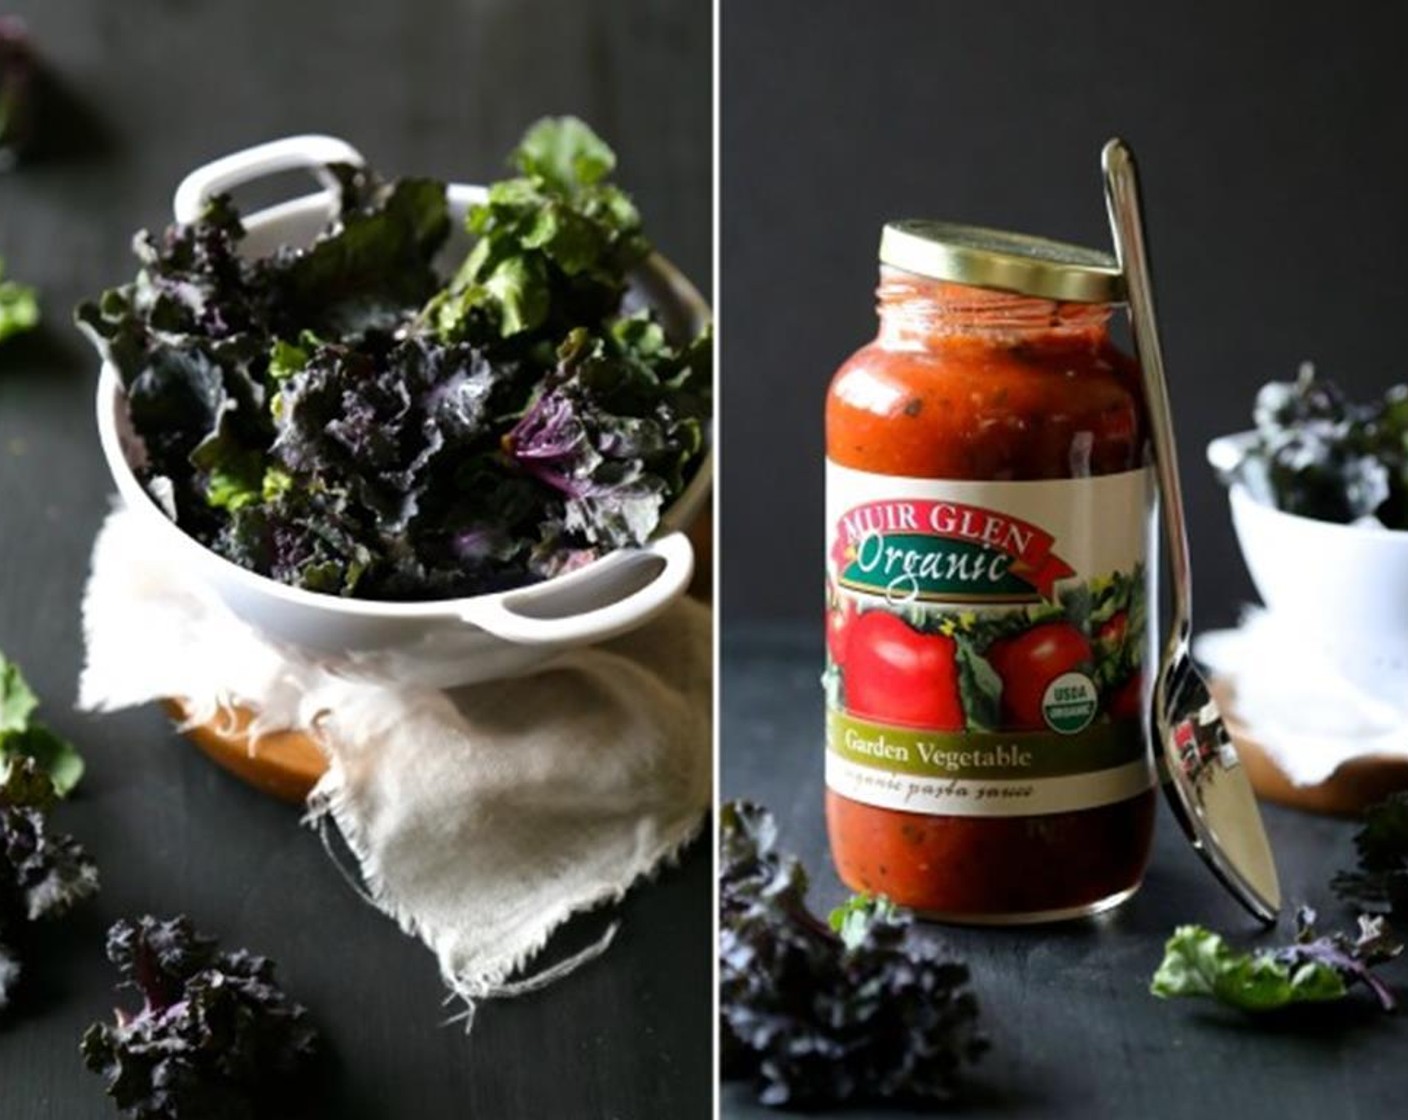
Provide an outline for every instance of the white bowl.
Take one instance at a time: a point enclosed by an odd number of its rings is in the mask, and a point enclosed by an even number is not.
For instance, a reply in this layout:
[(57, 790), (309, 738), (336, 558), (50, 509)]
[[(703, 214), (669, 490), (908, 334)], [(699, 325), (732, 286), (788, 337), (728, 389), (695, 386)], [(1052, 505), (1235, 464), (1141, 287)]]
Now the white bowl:
[[(712, 479), (712, 443), (689, 486), (664, 514), (658, 535), (641, 548), (620, 550), (562, 576), (506, 592), (447, 600), (408, 603), (347, 599), (287, 586), (223, 559), (178, 528), (150, 498), (132, 471), (142, 452), (127, 413), (124, 391), (116, 369), (104, 362), (97, 389), (97, 419), (102, 449), (123, 502), (146, 520), (152, 543), (204, 580), (237, 615), (269, 639), (325, 659), (341, 672), (440, 688), (520, 674), (565, 649), (603, 641), (645, 624), (685, 592), (693, 571), (693, 552), (684, 531), (706, 503)], [(354, 148), (331, 137), (299, 135), (234, 154), (191, 173), (178, 189), (173, 207), (177, 221), (194, 221), (210, 195), (267, 174), (303, 167), (318, 176), (327, 162), (364, 163)], [(282, 244), (309, 244), (335, 213), (337, 197), (329, 182), (324, 190), (248, 215), (244, 253), (265, 256)], [(665, 259), (653, 254), (633, 275), (633, 299), (657, 308), (668, 331), (693, 334), (708, 322), (709, 309), (695, 288)], [(455, 233), (445, 251), (447, 263), (460, 259), (470, 243), (461, 223), (468, 207), (484, 197), (484, 188), (454, 183), (446, 191)]]
[[(1256, 500), (1241, 483), (1233, 481), (1228, 488), (1232, 520), (1244, 561), (1263, 601), (1276, 615), (1299, 623), (1307, 641), (1323, 651), (1346, 679), (1372, 695), (1394, 704), (1402, 704), (1408, 692), (1408, 531), (1335, 523), (1289, 514)], [(1224, 475), (1234, 470), (1255, 433), (1244, 432), (1211, 441), (1207, 454), (1209, 462)]]

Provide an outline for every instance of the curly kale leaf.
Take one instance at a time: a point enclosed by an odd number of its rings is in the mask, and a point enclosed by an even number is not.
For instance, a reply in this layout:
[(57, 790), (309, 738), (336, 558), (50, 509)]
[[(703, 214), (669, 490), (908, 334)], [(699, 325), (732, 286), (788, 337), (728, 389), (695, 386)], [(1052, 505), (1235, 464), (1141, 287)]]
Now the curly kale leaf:
[(1332, 882), (1332, 888), (1343, 898), (1367, 913), (1376, 914), (1391, 914), (1400, 920), (1408, 918), (1408, 792), (1399, 792), (1365, 811), (1363, 825), (1354, 838), (1359, 861), (1357, 871), (1339, 873)]
[(211, 509), (234, 505), (241, 481), (259, 472), (259, 458), (273, 431), (267, 415), (265, 326), (275, 303), (269, 289), (270, 264), (246, 259), (239, 254), (245, 228), (226, 196), (212, 198), (198, 222), (170, 227), (159, 237), (143, 232), (133, 242), (141, 267), (134, 283), (104, 293), (98, 301), (79, 305), (75, 320), (115, 369), (126, 390), (129, 415), (146, 451), (141, 476), (154, 500), (174, 519), (198, 536), (219, 521)]
[(616, 313), (626, 290), (626, 272), (649, 253), (638, 212), (626, 194), (606, 180), (615, 167), (615, 155), (587, 125), (573, 117), (543, 119), (531, 128), (510, 160), (521, 175), (491, 185), (487, 200), (469, 210), (466, 227), (478, 240), (448, 288), (429, 303), (423, 315), (443, 339), (495, 333), (504, 338), (540, 335), (554, 342), (575, 326), (594, 326)]
[(32, 329), (38, 324), (40, 316), (37, 296), (34, 288), (4, 279), (4, 260), (0, 257), (0, 343), (10, 337)]
[(767, 811), (744, 801), (721, 808), (721, 893), (720, 990), (726, 1074), (754, 1078), (761, 1102), (774, 1106), (805, 1107), (865, 1101), (947, 1101), (955, 1097), (962, 1069), (977, 1059), (988, 1045), (977, 1030), (977, 1002), (968, 987), (968, 969), (948, 959), (933, 941), (911, 935), (911, 917), (882, 900), (856, 899), (832, 916), (833, 929), (806, 909), (806, 877), (798, 861), (775, 851), (776, 827)]
[(60, 916), (97, 890), (97, 870), (91, 859), (73, 838), (50, 830), (47, 815), (57, 799), (53, 782), (34, 760), (20, 757), (0, 767), (0, 899), (0, 1010), (8, 1004), (21, 972), (19, 951), (29, 939), (31, 923)]
[(1254, 410), (1257, 437), (1231, 475), (1260, 500), (1288, 512), (1344, 524), (1371, 517), (1390, 528), (1408, 528), (1408, 385), (1391, 388), (1380, 401), (1364, 404), (1349, 401), (1334, 383), (1316, 376), (1312, 365), (1305, 363), (1294, 382), (1269, 382), (1259, 392)]
[(544, 524), (563, 520), (555, 495), (520, 473), (501, 450), (501, 435), (532, 390), (531, 370), (512, 358), (491, 359), (483, 350), (464, 344), (441, 344), (415, 337), (397, 343), (385, 338), (356, 348), (320, 343), (282, 376), (275, 412), (276, 431), (264, 478), (289, 479), (276, 494), (263, 494), (263, 504), (238, 511), (216, 548), (230, 558), (295, 585), (319, 590), (390, 597), (467, 594), (514, 582)]
[(465, 345), (437, 346), (412, 338), (378, 353), (325, 345), (282, 381), (271, 455), (291, 475), (320, 487), (344, 487), (377, 517), (384, 531), (400, 534), (417, 515), (428, 490), (448, 466), (494, 445), (493, 426), (520, 380), (520, 366), (511, 362), (490, 362), (483, 352)]
[(336, 595), (349, 595), (358, 589), (368, 568), (373, 564), (373, 534), (344, 492), (307, 490), (289, 486), (270, 493), (268, 499), (257, 504), (243, 503), (231, 511), (230, 519), (211, 543), (212, 550), (240, 565), (291, 586)]
[(657, 324), (645, 319), (627, 319), (608, 337), (592, 337), (584, 330), (574, 331), (562, 345), (557, 371), (504, 441), (508, 454), (523, 470), (563, 495), (565, 532), (605, 550), (640, 543), (656, 530), (662, 509), (683, 489), (685, 470), (702, 448), (706, 398), (695, 384), (695, 354), (676, 354), (666, 346)]
[(1248, 1012), (1270, 1011), (1299, 1003), (1335, 1000), (1345, 996), (1351, 983), (1361, 983), (1370, 989), (1385, 1012), (1395, 1009), (1397, 999), (1371, 968), (1397, 955), (1403, 947), (1391, 935), (1380, 917), (1360, 916), (1357, 934), (1316, 934), (1316, 914), (1305, 906), (1297, 913), (1297, 940), (1289, 946), (1247, 951), (1234, 950), (1219, 935), (1196, 925), (1179, 927), (1167, 943), (1164, 958), (1152, 980), (1150, 992), (1159, 998), (1206, 997)]
[(85, 1065), (105, 1079), (107, 1091), (124, 1117), (143, 1120), (195, 1116), (217, 1120), (247, 1120), (270, 1113), (284, 1114), (285, 1094), (314, 1053), (317, 1040), (305, 1008), (288, 997), (276, 982), (272, 962), (246, 951), (222, 951), (215, 940), (199, 935), (185, 916), (163, 921), (147, 916), (136, 921), (120, 920), (109, 930), (106, 953), (123, 977), (121, 986), (136, 990), (143, 1003), (137, 1011), (117, 1011), (115, 1023), (93, 1023), (82, 1038)]
[(330, 337), (351, 337), (373, 330), (394, 330), (405, 319), (406, 309), (424, 303), (441, 286), (432, 262), (451, 231), (444, 184), (427, 178), (402, 178), (390, 184), (380, 184), (368, 170), (335, 164), (330, 168), (341, 184), (341, 205), (338, 220), (305, 251), (285, 252), (274, 258), (270, 276), (275, 333), (290, 340), (306, 329)]
[(46, 814), (52, 808), (53, 786), (45, 774), (30, 760), (10, 764), (5, 780), (0, 785), (0, 831), (3, 835), (7, 882), (23, 901), (23, 916), (28, 922), (63, 914), (76, 902), (96, 891), (96, 869), (79, 844), (70, 837), (48, 830)]
[(84, 762), (75, 747), (65, 739), (31, 718), (38, 706), (38, 700), (18, 666), (0, 651), (0, 777), (7, 768), (23, 758), (33, 761), (52, 783), (59, 796), (66, 796), (80, 780), (84, 771)]

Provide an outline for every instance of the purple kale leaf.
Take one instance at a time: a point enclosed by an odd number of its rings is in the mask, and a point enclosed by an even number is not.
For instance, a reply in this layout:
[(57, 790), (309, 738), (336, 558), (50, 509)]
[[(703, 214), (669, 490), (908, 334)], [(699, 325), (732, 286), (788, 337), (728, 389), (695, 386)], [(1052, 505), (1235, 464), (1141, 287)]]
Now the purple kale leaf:
[(330, 169), (342, 185), (339, 219), (305, 251), (286, 251), (275, 257), (269, 270), (273, 332), (283, 338), (295, 338), (305, 329), (327, 337), (349, 338), (372, 330), (395, 330), (407, 317), (407, 311), (428, 300), (441, 283), (432, 262), (451, 231), (444, 184), (430, 179), (406, 178), (382, 185), (369, 170), (334, 164)]
[(1338, 874), (1332, 882), (1332, 888), (1343, 898), (1370, 914), (1391, 914), (1398, 919), (1408, 919), (1408, 792), (1399, 792), (1365, 811), (1363, 825), (1355, 838), (1358, 862), (1357, 870)]
[[(561, 523), (561, 505), (555, 493), (520, 473), (499, 446), (507, 417), (522, 407), (532, 386), (533, 371), (521, 361), (463, 344), (444, 345), (417, 338), (394, 342), (383, 336), (357, 347), (321, 345), (281, 381), (270, 464), (291, 483), (276, 501), (235, 515), (231, 539), (245, 544), (220, 550), (233, 558), (268, 556), (255, 567), (302, 586), (315, 586), (304, 576), (310, 559), (319, 575), (315, 589), (396, 598), (473, 594), (523, 582), (526, 557), (544, 522)], [(352, 564), (358, 579), (329, 589), (322, 573), (329, 549)]]
[(1259, 391), (1254, 408), (1256, 435), (1230, 476), (1243, 483), (1258, 500), (1298, 515), (1345, 524), (1373, 516), (1387, 528), (1408, 529), (1408, 385), (1393, 386), (1378, 400), (1365, 403), (1350, 401), (1334, 382), (1316, 376), (1313, 366), (1305, 362), (1293, 382), (1269, 382)]
[(0, 906), (0, 1010), (7, 1005), (20, 975), (19, 951), (32, 939), (32, 924), (62, 915), (77, 903), (97, 891), (97, 869), (82, 847), (71, 837), (51, 830), (47, 815), (58, 797), (51, 779), (32, 758), (19, 757), (0, 764)]
[(13, 16), (0, 15), (0, 171), (22, 155), (32, 138), (35, 112), (34, 102), (37, 85), (36, 65), (30, 38), (23, 21)]
[[(662, 510), (683, 488), (686, 468), (701, 450), (707, 406), (697, 383), (698, 354), (693, 350), (679, 355), (665, 347), (662, 336), (645, 343), (624, 329), (602, 338), (574, 330), (560, 350), (558, 368), (504, 441), (509, 455), (520, 468), (563, 496), (562, 535), (594, 549), (606, 550), (643, 543), (657, 528)], [(623, 320), (633, 329), (649, 320)]]
[(82, 1039), (82, 1054), (89, 1069), (101, 1075), (121, 1115), (138, 1120), (197, 1116), (211, 1120), (250, 1120), (261, 1115), (286, 1115), (286, 1097), (316, 1051), (316, 1036), (304, 1007), (288, 997), (276, 981), (271, 961), (243, 950), (222, 951), (215, 940), (199, 935), (185, 916), (163, 921), (147, 916), (136, 921), (120, 920), (108, 932), (107, 955), (122, 975), (121, 986), (135, 990), (143, 1002), (136, 1011), (117, 1010), (115, 1021), (92, 1024)]
[(1298, 908), (1296, 919), (1297, 931), (1295, 944), (1273, 952), (1274, 959), (1294, 970), (1305, 964), (1324, 966), (1335, 970), (1347, 984), (1357, 982), (1369, 988), (1384, 1011), (1394, 1011), (1398, 1005), (1395, 993), (1372, 971), (1374, 966), (1391, 960), (1402, 952), (1404, 946), (1391, 932), (1382, 916), (1359, 915), (1357, 931), (1352, 936), (1342, 932), (1319, 934), (1316, 929), (1316, 912), (1308, 906)]
[(978, 1009), (965, 966), (949, 958), (933, 940), (912, 934), (910, 915), (876, 898), (854, 900), (825, 923), (806, 908), (806, 876), (799, 862), (776, 851), (776, 826), (765, 809), (741, 801), (720, 807), (720, 997), (725, 1075), (752, 1078), (763, 1104), (782, 1107), (812, 1107), (868, 1101), (943, 1102), (955, 1098), (963, 1070), (988, 1048), (977, 1026)]
[(229, 519), (210, 544), (215, 551), (231, 561), (290, 586), (336, 595), (353, 595), (374, 563), (375, 538), (362, 512), (355, 507), (344, 491), (300, 488), (290, 482), (261, 502), (244, 504), (231, 511)]
[(520, 371), (514, 362), (491, 363), (482, 352), (466, 345), (443, 347), (412, 338), (378, 350), (328, 345), (319, 348), (302, 368), (281, 382), (272, 455), (278, 464), (303, 483), (348, 489), (378, 520), (380, 530), (393, 534), (402, 533), (419, 511), (427, 490), (449, 464), (459, 462), (494, 443), (495, 398), (512, 389)]

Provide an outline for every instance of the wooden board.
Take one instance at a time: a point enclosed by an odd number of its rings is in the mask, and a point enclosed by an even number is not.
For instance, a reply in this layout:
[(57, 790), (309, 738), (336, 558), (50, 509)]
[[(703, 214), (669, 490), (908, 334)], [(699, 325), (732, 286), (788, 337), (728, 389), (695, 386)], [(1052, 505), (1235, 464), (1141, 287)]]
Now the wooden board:
[(1228, 682), (1214, 680), (1211, 690), (1221, 709), (1240, 757), (1259, 798), (1311, 812), (1343, 816), (1357, 816), (1366, 807), (1399, 790), (1408, 789), (1408, 760), (1395, 757), (1369, 756), (1342, 764), (1325, 782), (1312, 786), (1299, 786), (1291, 781), (1263, 745), (1236, 716), (1234, 691)]
[[(254, 715), (246, 708), (237, 708), (208, 722), (183, 729), (185, 736), (218, 765), (260, 791), (291, 803), (302, 803), (327, 768), (326, 760), (314, 742), (302, 733), (285, 731), (268, 734), (252, 742), (246, 731)], [(183, 725), (189, 718), (189, 711), (180, 700), (168, 700), (164, 706), (174, 720)]]

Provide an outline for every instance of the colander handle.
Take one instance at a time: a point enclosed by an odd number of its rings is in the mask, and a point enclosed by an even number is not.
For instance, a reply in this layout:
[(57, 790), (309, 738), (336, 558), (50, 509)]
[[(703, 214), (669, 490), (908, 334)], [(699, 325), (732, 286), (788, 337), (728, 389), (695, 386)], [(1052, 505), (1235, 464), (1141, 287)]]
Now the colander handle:
[[(596, 643), (632, 630), (661, 612), (686, 590), (694, 569), (693, 548), (684, 532), (672, 532), (639, 548), (618, 550), (572, 573), (544, 583), (475, 602), (461, 611), (461, 619), (502, 639), (519, 644), (572, 646)], [(628, 585), (633, 570), (649, 566), (653, 570), (643, 584)]]
[(190, 223), (198, 219), (211, 197), (264, 176), (300, 169), (308, 169), (329, 193), (336, 189), (336, 181), (324, 170), (328, 163), (344, 163), (364, 167), (365, 158), (347, 142), (331, 136), (309, 134), (288, 137), (255, 146), (213, 161), (189, 173), (178, 187), (173, 200), (173, 214), (178, 223)]

